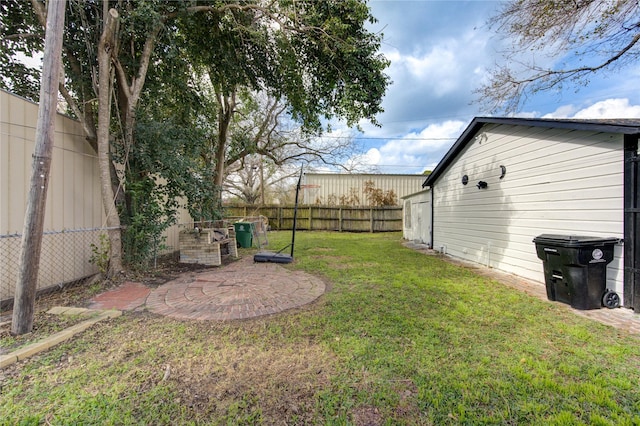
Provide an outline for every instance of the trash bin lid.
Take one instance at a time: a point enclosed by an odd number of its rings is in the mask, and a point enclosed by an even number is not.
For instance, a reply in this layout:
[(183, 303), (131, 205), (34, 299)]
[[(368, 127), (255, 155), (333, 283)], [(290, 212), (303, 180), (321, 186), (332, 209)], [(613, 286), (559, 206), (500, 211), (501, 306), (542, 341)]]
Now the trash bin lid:
[(234, 226), (236, 232), (251, 232), (254, 225), (252, 222), (236, 222), (235, 221)]
[(598, 246), (610, 244), (616, 244), (620, 242), (620, 239), (615, 237), (605, 238), (590, 236), (563, 235), (553, 234), (541, 234), (533, 239), (533, 242), (537, 244), (545, 244), (566, 247), (581, 247), (597, 245)]

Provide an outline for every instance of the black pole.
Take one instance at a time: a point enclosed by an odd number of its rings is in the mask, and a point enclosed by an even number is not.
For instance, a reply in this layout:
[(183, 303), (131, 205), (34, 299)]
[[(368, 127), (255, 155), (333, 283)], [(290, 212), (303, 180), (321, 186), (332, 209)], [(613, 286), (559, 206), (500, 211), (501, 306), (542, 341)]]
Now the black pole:
[(298, 203), (299, 191), (301, 187), (302, 170), (302, 166), (301, 169), (298, 182), (296, 187), (296, 191), (294, 209), (293, 227), (292, 236), (291, 249), (290, 254), (293, 259), (294, 252), (295, 236), (297, 220), (297, 211)]

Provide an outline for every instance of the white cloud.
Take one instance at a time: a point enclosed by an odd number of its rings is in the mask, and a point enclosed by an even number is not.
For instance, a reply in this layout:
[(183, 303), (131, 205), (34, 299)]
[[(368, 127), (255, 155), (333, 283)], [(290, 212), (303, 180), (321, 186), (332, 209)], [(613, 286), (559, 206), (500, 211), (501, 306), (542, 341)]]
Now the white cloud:
[(629, 99), (625, 98), (614, 98), (597, 102), (583, 109), (579, 109), (572, 105), (561, 106), (553, 112), (542, 116), (542, 118), (565, 118), (588, 119), (626, 118), (640, 118), (640, 105), (631, 105)]
[(367, 151), (367, 153), (363, 156), (363, 160), (370, 164), (376, 165), (380, 162), (381, 156), (380, 151), (376, 148), (372, 148)]
[(428, 168), (432, 169), (462, 132), (467, 124), (461, 121), (449, 120), (439, 123), (431, 124), (420, 130), (412, 131), (398, 138), (391, 139), (378, 148), (371, 148), (364, 154), (351, 159), (351, 163), (364, 164), (383, 173), (420, 173)]
[(414, 77), (410, 80), (420, 84), (425, 84), (431, 88), (430, 91), (437, 97), (441, 97), (451, 92), (455, 91), (460, 84), (459, 73), (456, 65), (457, 63), (453, 49), (449, 49), (445, 46), (435, 46), (428, 54), (417, 57), (412, 55), (403, 58), (400, 64), (405, 66), (408, 72)]
[(15, 57), (18, 61), (31, 68), (35, 68), (40, 69), (42, 68), (43, 58), (43, 53), (37, 52), (32, 56), (27, 56), (21, 52), (18, 52)]
[(576, 107), (573, 105), (565, 105), (558, 107), (554, 112), (543, 115), (542, 118), (567, 118), (572, 116), (576, 111)]
[(466, 123), (459, 121), (453, 121), (449, 120), (441, 123), (430, 124), (419, 132), (410, 132), (402, 138), (395, 139), (388, 142), (381, 147), (380, 151), (385, 155), (397, 157), (401, 154), (405, 155), (409, 154), (418, 156), (438, 151), (445, 147), (450, 146), (455, 139), (460, 135)]
[(574, 118), (640, 118), (640, 105), (630, 105), (628, 99), (607, 99), (607, 100), (595, 103), (594, 105), (579, 111), (574, 116)]

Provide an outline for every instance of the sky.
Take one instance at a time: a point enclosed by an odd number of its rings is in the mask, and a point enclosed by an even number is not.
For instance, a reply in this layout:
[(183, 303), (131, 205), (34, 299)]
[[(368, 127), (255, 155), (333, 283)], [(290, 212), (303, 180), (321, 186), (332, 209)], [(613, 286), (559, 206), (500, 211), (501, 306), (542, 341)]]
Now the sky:
[[(382, 104), (385, 112), (377, 116), (381, 127), (376, 127), (367, 122), (361, 122), (362, 133), (337, 126), (338, 134), (349, 134), (360, 144), (363, 154), (356, 160), (369, 170), (381, 173), (414, 174), (433, 169), (474, 117), (490, 115), (474, 102), (477, 95), (473, 93), (487, 78), (488, 70), (501, 61), (500, 51), (508, 41), (501, 38), (487, 27), (487, 20), (496, 14), (501, 2), (489, 1), (370, 0), (369, 5), (378, 22), (370, 27), (370, 31), (384, 33), (381, 51), (392, 63), (386, 72), (392, 80)], [(544, 93), (529, 100), (517, 116), (541, 118), (640, 118), (640, 66), (624, 68), (618, 72), (593, 78), (587, 87), (573, 87), (561, 92)]]

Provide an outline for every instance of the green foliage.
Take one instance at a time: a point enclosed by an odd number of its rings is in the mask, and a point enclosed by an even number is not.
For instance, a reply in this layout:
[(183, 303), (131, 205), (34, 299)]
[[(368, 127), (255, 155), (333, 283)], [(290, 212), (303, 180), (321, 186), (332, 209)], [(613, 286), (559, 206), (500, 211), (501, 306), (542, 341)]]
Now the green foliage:
[(99, 242), (97, 245), (92, 243), (90, 244), (91, 250), (91, 255), (89, 259), (89, 262), (97, 267), (100, 273), (104, 274), (108, 271), (110, 254), (110, 244), (109, 240), (108, 235), (103, 233), (99, 235)]
[(335, 116), (342, 117), (350, 125), (356, 124), (360, 118), (366, 117), (376, 124), (374, 116), (381, 111), (380, 104), (390, 80), (383, 72), (390, 62), (378, 52), (382, 35), (370, 33), (366, 28), (366, 23), (375, 21), (365, 3), (358, 0), (338, 0), (333, 1), (282, 1), (280, 5), (298, 25), (307, 29), (306, 31), (277, 31), (278, 57), (280, 73), (279, 80), (280, 93), (284, 94), (291, 104), (293, 118), (298, 119), (310, 128), (320, 128), (320, 116), (329, 119)]
[[(237, 159), (257, 151), (255, 133), (231, 132), (230, 145), (219, 126), (232, 111), (216, 101), (244, 93), (263, 93), (282, 103), (282, 109), (309, 134), (319, 133), (327, 119), (338, 117), (355, 126), (363, 118), (374, 122), (390, 79), (383, 72), (390, 64), (379, 52), (382, 35), (369, 32), (365, 24), (374, 19), (363, 0), (292, 1), (284, 0), (267, 4), (255, 1), (231, 2), (183, 2), (166, 0), (112, 1), (105, 2), (69, 0), (64, 38), (65, 93), (72, 112), (82, 120), (90, 144), (96, 148), (97, 98), (97, 47), (103, 27), (103, 14), (107, 6), (115, 8), (119, 15), (117, 41), (111, 52), (116, 74), (110, 138), (115, 161), (125, 167), (124, 205), (118, 206), (125, 232), (125, 255), (130, 264), (142, 265), (156, 249), (161, 230), (174, 220), (177, 196), (186, 196), (193, 218), (212, 220), (220, 217), (220, 188), (213, 184), (231, 156)], [(45, 3), (8, 0), (1, 3), (0, 70), (9, 87), (35, 98), (37, 71), (22, 68), (10, 59), (17, 53), (33, 54), (42, 50), (44, 32), (33, 11)], [(139, 84), (145, 84), (141, 98), (132, 95)], [(257, 104), (246, 98), (247, 108), (255, 110)], [(207, 91), (202, 90), (207, 75)], [(273, 151), (266, 147), (263, 156)], [(150, 58), (148, 69), (144, 58)]]
[(175, 222), (178, 209), (184, 202), (194, 220), (215, 220), (222, 217), (221, 208), (218, 201), (220, 193), (213, 184), (212, 171), (209, 165), (200, 161), (202, 146), (202, 133), (197, 129), (191, 129), (172, 120), (158, 121), (141, 120), (137, 123), (135, 136), (136, 144), (127, 152), (116, 151), (116, 158), (127, 166), (125, 177), (125, 205), (120, 214), (125, 230), (123, 236), (124, 255), (127, 263), (131, 266), (139, 268), (146, 266), (162, 246), (162, 233)]
[[(37, 22), (30, 3), (25, 1), (17, 0), (3, 0), (0, 4), (0, 76), (0, 87), (11, 92), (37, 102), (39, 95), (40, 75), (39, 71), (23, 64), (16, 57), (17, 53), (28, 57), (32, 57), (34, 53), (42, 51), (44, 47), (44, 30)], [(27, 37), (17, 37), (23, 34), (31, 34)]]
[[(212, 164), (202, 160), (208, 149), (206, 142), (205, 130), (188, 126), (170, 119), (155, 121), (151, 119), (139, 121), (135, 133), (136, 145), (129, 153), (129, 179), (138, 179), (142, 176), (155, 176), (154, 182), (164, 181), (163, 185), (154, 185), (154, 188), (162, 193), (162, 197), (168, 200), (186, 199), (184, 205), (195, 220), (216, 220), (221, 218), (220, 191), (213, 183), (214, 170)], [(167, 207), (172, 215), (178, 203)]]
[(220, 12), (183, 15), (176, 22), (180, 32), (179, 42), (196, 70), (208, 76), (210, 82), (219, 94), (226, 96), (241, 89), (265, 92), (285, 102), (292, 117), (311, 133), (319, 132), (323, 118), (343, 117), (350, 126), (365, 118), (375, 122), (375, 115), (382, 111), (380, 104), (390, 80), (383, 72), (390, 64), (379, 52), (382, 35), (370, 33), (366, 28), (366, 22), (374, 20), (365, 2), (358, 0), (329, 0), (324, 1), (281, 1), (266, 9), (248, 6), (245, 10), (228, 9)]
[(146, 177), (135, 181), (129, 180), (127, 184), (128, 190), (126, 194), (127, 202), (126, 210), (121, 214), (124, 227), (123, 236), (124, 259), (127, 265), (134, 269), (145, 269), (149, 263), (163, 247), (163, 233), (171, 224), (175, 223), (175, 216), (177, 203), (166, 196), (166, 185), (160, 185), (152, 177)]

